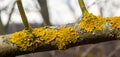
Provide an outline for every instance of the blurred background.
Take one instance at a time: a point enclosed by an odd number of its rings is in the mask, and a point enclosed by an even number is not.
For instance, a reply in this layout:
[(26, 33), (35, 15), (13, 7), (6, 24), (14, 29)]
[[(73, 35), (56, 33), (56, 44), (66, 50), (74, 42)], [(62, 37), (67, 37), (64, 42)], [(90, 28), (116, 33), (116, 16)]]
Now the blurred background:
[[(46, 25), (55, 25), (53, 26), (64, 25), (70, 23), (74, 23), (78, 20), (81, 19), (82, 15), (81, 11), (79, 7), (78, 0), (22, 0), (25, 11), (30, 25), (33, 27), (40, 27)], [(57, 50), (51, 51), (41, 52), (28, 54), (24, 55), (16, 56), (17, 57), (119, 57), (120, 55), (120, 45), (119, 47), (120, 41), (109, 41), (111, 42), (106, 42), (95, 44), (83, 45), (75, 47), (62, 51)], [(20, 30), (24, 29), (20, 15), (16, 4), (15, 0), (0, 0), (0, 35), (14, 33), (12, 32), (20, 31)], [(104, 17), (115, 16), (120, 16), (120, 0), (84, 0), (87, 8), (88, 8), (89, 12), (93, 13), (95, 15), (99, 15)]]

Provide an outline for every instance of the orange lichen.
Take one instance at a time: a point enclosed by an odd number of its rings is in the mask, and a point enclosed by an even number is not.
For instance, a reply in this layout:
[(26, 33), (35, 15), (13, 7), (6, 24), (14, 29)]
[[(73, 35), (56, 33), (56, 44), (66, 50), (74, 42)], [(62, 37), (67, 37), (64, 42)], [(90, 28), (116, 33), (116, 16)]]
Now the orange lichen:
[(35, 48), (40, 47), (44, 45), (49, 44), (53, 41), (55, 42), (56, 47), (58, 47), (58, 49), (64, 49), (66, 46), (67, 45), (70, 43), (75, 43), (79, 37), (79, 35), (77, 31), (72, 27), (66, 27), (68, 28), (62, 27), (58, 29), (53, 29), (46, 27), (42, 27), (40, 28), (34, 28), (31, 34), (27, 34), (26, 31), (27, 30), (21, 30), (23, 31), (16, 32), (10, 35), (10, 38), (11, 42), (22, 48), (24, 51), (28, 50), (29, 51), (33, 51)]
[(78, 28), (81, 28), (87, 31), (87, 32), (91, 32), (95, 29), (99, 31), (102, 30), (102, 26), (106, 21), (106, 19), (105, 19), (100, 16), (96, 16), (90, 13), (89, 13), (85, 15), (84, 16), (81, 21), (78, 25)]
[(111, 28), (113, 29), (118, 28), (120, 28), (120, 16), (117, 16), (113, 17), (109, 17), (108, 16), (107, 21), (112, 24)]

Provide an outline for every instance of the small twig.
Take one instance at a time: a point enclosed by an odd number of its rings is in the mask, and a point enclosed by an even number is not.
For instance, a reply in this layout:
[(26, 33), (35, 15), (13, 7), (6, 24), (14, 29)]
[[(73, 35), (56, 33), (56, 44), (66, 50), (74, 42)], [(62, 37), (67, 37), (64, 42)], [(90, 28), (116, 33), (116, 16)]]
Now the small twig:
[(28, 21), (24, 11), (23, 6), (21, 0), (16, 0), (18, 7), (22, 20), (23, 23), (25, 28), (28, 32), (31, 32), (31, 29), (28, 23)]
[(80, 7), (82, 11), (83, 17), (87, 12), (88, 14), (88, 12), (87, 8), (86, 8), (83, 0), (78, 0), (79, 2)]

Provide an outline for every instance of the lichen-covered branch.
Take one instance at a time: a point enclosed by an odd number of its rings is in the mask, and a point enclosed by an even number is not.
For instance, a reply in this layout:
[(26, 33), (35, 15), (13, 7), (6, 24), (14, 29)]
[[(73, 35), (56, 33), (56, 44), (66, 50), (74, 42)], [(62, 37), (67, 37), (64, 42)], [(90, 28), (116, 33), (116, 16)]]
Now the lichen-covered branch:
[[(39, 47), (39, 48), (37, 48), (36, 50), (33, 51), (22, 51), (21, 48), (17, 47), (15, 44), (10, 43), (8, 39), (10, 38), (8, 36), (1, 36), (2, 38), (0, 38), (1, 40), (0, 42), (2, 43), (0, 45), (2, 46), (0, 47), (0, 55), (2, 57), (2, 56), (9, 56), (9, 55), (21, 55), (22, 54), (32, 53), (32, 52), (43, 52), (43, 51), (49, 51), (49, 50), (57, 50), (57, 48), (54, 46), (49, 44), (49, 45), (43, 46), (43, 47)], [(94, 39), (92, 40), (92, 39), (83, 39), (83, 40), (81, 40), (79, 39), (80, 42), (78, 42), (74, 44), (70, 44), (66, 47), (69, 48), (77, 45), (92, 44), (92, 43), (97, 43), (97, 41), (99, 42), (102, 42), (102, 41), (110, 41), (110, 40), (116, 40), (114, 38), (110, 38), (110, 39), (103, 39), (103, 38)], [(103, 40), (100, 39), (103, 39)], [(97, 40), (97, 41), (94, 40)], [(5, 39), (5, 38), (7, 38)], [(3, 37), (4, 37), (4, 38)], [(94, 41), (95, 41), (95, 42)]]
[[(84, 5), (83, 0), (79, 0), (81, 5), (83, 9), (83, 15), (82, 20), (81, 20), (77, 23), (67, 25), (63, 26), (55, 27), (57, 26), (46, 26), (38, 28), (33, 28), (31, 32), (30, 33), (26, 33), (26, 31), (29, 30), (28, 25), (24, 27), (27, 27), (28, 27), (26, 30), (26, 29), (18, 32), (16, 32), (12, 34), (8, 35), (4, 35), (0, 37), (0, 57), (6, 57), (19, 55), (24, 54), (36, 52), (40, 52), (54, 50), (62, 50), (70, 48), (75, 46), (89, 44), (93, 44), (101, 42), (116, 40), (119, 40), (120, 38), (120, 18), (119, 16), (115, 17), (108, 17), (104, 18), (100, 16), (93, 15), (92, 13), (87, 12), (87, 10)], [(20, 1), (22, 0), (15, 0), (19, 3), (16, 4), (21, 4), (17, 6), (19, 7), (23, 7)], [(18, 9), (22, 10), (24, 9), (20, 8)], [(22, 11), (20, 11), (21, 13), (21, 17), (22, 15)], [(25, 17), (25, 13), (23, 16)]]
[[(9, 39), (9, 35), (3, 35), (5, 36), (1, 36), (0, 39), (0, 57), (10, 56), (21, 55), (35, 52), (40, 52), (53, 50), (57, 50), (59, 49), (55, 46), (57, 45), (55, 45), (51, 43), (52, 44), (47, 44), (43, 46), (35, 48), (35, 50), (34, 51), (30, 51), (26, 50), (28, 51), (21, 50), (23, 49), (17, 46), (16, 45), (16, 44), (11, 43)], [(71, 43), (70, 45), (70, 43), (66, 46), (66, 50), (68, 48), (74, 47), (80, 45), (91, 44), (95, 44), (96, 43), (108, 41), (116, 40), (118, 39), (110, 36), (103, 35), (101, 34), (102, 35), (91, 37), (94, 35), (89, 35), (85, 34), (87, 35), (86, 38), (82, 38), (80, 37), (77, 41), (76, 43)]]
[(17, 32), (14, 33), (9, 35), (4, 35), (0, 37), (0, 57), (5, 56), (14, 55), (12, 56), (18, 55), (30, 53), (36, 52), (40, 52), (54, 50), (62, 50), (66, 49), (80, 45), (91, 44), (97, 44), (95, 43), (110, 41), (115, 40), (119, 40), (120, 38), (120, 24), (119, 20), (120, 22), (120, 17), (111, 17), (103, 18), (99, 16), (96, 16), (90, 13), (84, 16), (82, 20), (78, 23), (72, 24), (71, 25), (59, 26), (61, 27), (51, 26), (52, 27), (46, 26), (38, 28), (33, 28), (33, 30), (31, 34), (26, 34), (25, 30), (24, 30)]

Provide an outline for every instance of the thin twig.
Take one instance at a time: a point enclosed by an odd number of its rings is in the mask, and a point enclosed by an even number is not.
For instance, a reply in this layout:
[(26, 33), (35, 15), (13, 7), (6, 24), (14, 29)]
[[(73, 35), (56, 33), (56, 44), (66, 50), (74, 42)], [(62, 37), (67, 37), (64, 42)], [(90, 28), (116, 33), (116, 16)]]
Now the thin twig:
[(23, 6), (21, 0), (16, 0), (19, 11), (22, 19), (22, 21), (26, 30), (29, 32), (31, 32), (31, 29), (28, 23), (28, 21), (24, 11)]
[(83, 16), (87, 13), (88, 13), (88, 12), (87, 8), (86, 8), (83, 0), (78, 0), (79, 2), (79, 3)]

